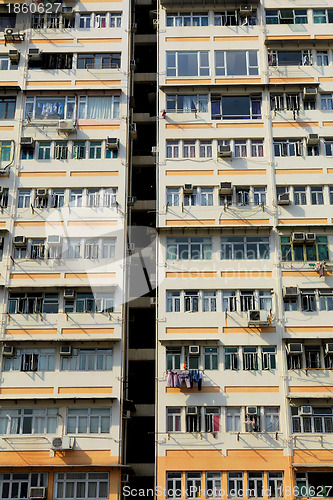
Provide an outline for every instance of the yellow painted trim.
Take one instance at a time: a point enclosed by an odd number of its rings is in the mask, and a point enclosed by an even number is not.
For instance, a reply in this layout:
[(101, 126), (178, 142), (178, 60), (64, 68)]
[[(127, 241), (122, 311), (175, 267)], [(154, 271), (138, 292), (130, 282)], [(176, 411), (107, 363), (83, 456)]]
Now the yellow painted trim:
[(166, 272), (166, 278), (196, 278), (200, 277), (205, 278), (213, 278), (217, 277), (217, 272), (215, 271), (199, 271), (195, 272)]
[(272, 272), (270, 271), (257, 271), (250, 270), (246, 271), (221, 271), (221, 277), (231, 278), (229, 277), (241, 278), (239, 277), (245, 278), (250, 277), (248, 278), (255, 277), (272, 277)]
[(80, 123), (77, 127), (77, 130), (91, 130), (89, 129), (98, 130), (119, 130), (120, 128), (120, 124), (114, 125), (110, 124), (100, 125), (92, 125), (94, 124), (86, 125), (80, 125)]
[(193, 176), (194, 175), (214, 175), (214, 171), (212, 170), (167, 170), (165, 173), (166, 176), (174, 176), (189, 175)]
[(256, 122), (254, 123), (219, 123), (217, 124), (217, 128), (222, 129), (227, 129), (232, 128), (230, 129), (241, 128), (247, 128), (245, 129), (252, 128), (264, 128), (264, 123), (262, 122)]
[(225, 386), (225, 392), (228, 393), (278, 393), (279, 391), (279, 387), (275, 386)]
[(266, 169), (243, 169), (241, 170), (218, 170), (218, 175), (228, 175), (226, 176), (235, 175), (266, 175), (267, 172)]
[(186, 123), (181, 123), (177, 124), (166, 124), (166, 129), (208, 129), (213, 127), (213, 124), (211, 123)]
[(14, 126), (0, 126), (0, 131), (12, 131), (14, 130)]
[[(299, 276), (308, 277), (318, 277), (318, 272), (309, 270), (310, 271), (305, 270), (299, 271), (282, 271), (282, 276), (285, 277), (301, 277)], [(325, 270), (324, 273), (325, 276), (333, 276), (333, 272)]]
[[(332, 126), (333, 126), (333, 121), (324, 121), (323, 124), (323, 126), (327, 127)], [(332, 80), (333, 82), (333, 77)]]
[(66, 177), (66, 172), (64, 171), (50, 172), (41, 172), (37, 171), (35, 172), (20, 172), (18, 173), (18, 177), (26, 178), (39, 177)]
[(331, 333), (332, 331), (332, 327), (328, 326), (305, 326), (299, 327), (295, 326), (291, 326), (289, 327), (285, 327), (285, 332), (288, 333), (301, 333), (305, 332), (318, 333)]
[(333, 173), (333, 168), (328, 168), (327, 171), (330, 175), (331, 174)]
[(278, 175), (293, 174), (291, 175), (303, 174), (301, 175), (312, 174), (323, 174), (323, 170), (322, 168), (302, 169), (296, 168), (294, 169), (275, 169), (275, 174)]
[(275, 128), (294, 128), (313, 127), (317, 127), (319, 126), (319, 122), (293, 122), (287, 121), (289, 122), (272, 122), (272, 127)]
[(296, 42), (299, 40), (309, 40), (311, 39), (311, 35), (275, 35), (271, 36), (267, 36), (266, 39), (267, 40), (287, 40), (291, 41), (295, 40)]
[(98, 278), (113, 278), (117, 277), (115, 272), (110, 272), (108, 273), (65, 273), (65, 278), (72, 279), (79, 279)]
[(80, 221), (68, 221), (67, 226), (92, 226), (90, 225), (97, 226), (106, 226), (110, 225), (113, 226), (117, 225), (117, 221), (115, 220), (109, 220), (102, 221), (104, 220), (98, 220), (84, 221), (78, 220)]
[(4, 81), (0, 82), (0, 87), (6, 87), (10, 86), (17, 87), (19, 86), (18, 81)]
[(113, 387), (109, 386), (105, 386), (107, 387), (59, 387), (58, 390), (58, 394), (98, 394), (105, 394), (112, 394), (113, 390)]
[(332, 35), (330, 34), (328, 35), (315, 35), (315, 39), (319, 39), (330, 40), (332, 39)]
[(219, 332), (219, 328), (217, 327), (167, 327), (166, 329), (166, 333), (169, 334), (199, 334), (203, 333), (210, 334), (218, 334)]
[(90, 85), (88, 86), (97, 85), (113, 85), (117, 86), (121, 85), (121, 80), (106, 80), (102, 79), (104, 80), (77, 80), (75, 81), (75, 85)]
[(99, 334), (114, 334), (115, 331), (114, 328), (63, 328), (61, 332), (63, 335), (78, 334), (96, 335)]
[(117, 176), (119, 175), (119, 171), (71, 171), (70, 174), (71, 177), (90, 177), (113, 176)]
[(36, 227), (53, 226), (51, 227), (58, 226), (63, 226), (65, 222), (61, 221), (15, 221), (14, 223), (14, 227)]
[(333, 77), (319, 77), (318, 80), (320, 82), (329, 82), (333, 81)]
[(29, 394), (54, 394), (54, 388), (52, 387), (16, 387), (14, 388), (0, 388), (0, 394), (3, 395), (16, 395), (22, 394), (20, 395)]
[(224, 327), (223, 330), (224, 333), (271, 333), (275, 333), (277, 328), (273, 327)]
[(197, 36), (195, 37), (166, 37), (165, 40), (167, 42), (210, 42), (210, 37), (208, 36)]
[(191, 84), (194, 85), (207, 84), (211, 84), (211, 79), (182, 79), (178, 78), (180, 79), (166, 79), (166, 84), (175, 85)]
[(324, 386), (326, 385), (318, 386), (307, 386), (304, 385), (300, 386), (289, 386), (289, 392), (305, 393), (308, 392), (321, 393), (328, 392), (332, 393), (333, 391), (333, 386)]
[(259, 37), (257, 36), (215, 36), (214, 39), (214, 41), (218, 42), (227, 41), (231, 41), (235, 42), (240, 41), (255, 41), (259, 40)]
[(87, 44), (90, 43), (120, 43), (122, 42), (122, 38), (79, 38), (81, 39), (77, 39), (77, 43)]
[(178, 388), (166, 387), (165, 390), (166, 393), (220, 393), (222, 389), (218, 386), (202, 386), (200, 391), (199, 392), (198, 387), (188, 388), (186, 387), (182, 388)]
[(45, 87), (57, 85), (55, 86), (71, 86), (72, 84), (71, 80), (61, 81), (55, 80), (51, 80), (49, 81), (27, 81), (26, 86), (29, 87), (33, 86), (36, 87), (36, 86), (41, 87)]
[(43, 38), (41, 39), (33, 38), (28, 42), (31, 44), (56, 44), (54, 45), (61, 44), (73, 44), (74, 42), (75, 41), (71, 38), (65, 39), (57, 39)]
[(43, 279), (60, 279), (62, 274), (58, 273), (11, 273), (10, 275), (10, 279), (32, 279), (36, 280)]
[(200, 226), (215, 225), (215, 219), (208, 219), (202, 220), (204, 219), (187, 220), (184, 219), (180, 220), (166, 220), (166, 226), (195, 226), (199, 225)]
[(0, 227), (4, 228), (5, 226), (6, 228), (6, 221), (0, 221)]
[(314, 77), (301, 77), (303, 78), (297, 77), (299, 78), (270, 78), (269, 81), (271, 83), (315, 83), (315, 81)]
[(278, 220), (278, 224), (283, 225), (304, 224), (302, 225), (315, 224), (327, 224), (329, 219), (325, 218), (292, 218), (290, 219), (280, 219)]
[(269, 219), (221, 219), (219, 222), (220, 225), (230, 226), (231, 225), (237, 225), (241, 226), (248, 225), (267, 225), (270, 223)]
[(38, 329), (6, 329), (4, 333), (6, 334), (4, 335), (57, 335), (57, 329), (55, 328), (42, 328)]
[[(50, 456), (50, 450), (28, 450), (12, 451), (8, 450), (0, 452), (0, 463), (1, 467), (8, 466), (8, 470), (11, 465), (16, 466), (21, 466), (22, 470), (31, 471), (28, 467), (29, 465), (48, 466), (61, 466), (68, 465), (69, 469), (67, 470), (73, 470), (69, 467), (77, 465), (87, 465), (87, 467), (93, 467), (94, 464), (103, 465), (105, 464), (105, 470), (108, 470), (108, 466), (116, 465), (118, 462), (118, 456), (111, 456), (110, 449), (106, 450), (72, 450), (55, 452), (54, 456)], [(84, 469), (80, 467), (80, 471)]]
[(228, 78), (216, 78), (215, 81), (216, 84), (243, 84), (241, 83), (250, 84), (261, 84), (261, 78), (255, 78), (251, 77), (245, 78), (234, 78), (230, 77)]

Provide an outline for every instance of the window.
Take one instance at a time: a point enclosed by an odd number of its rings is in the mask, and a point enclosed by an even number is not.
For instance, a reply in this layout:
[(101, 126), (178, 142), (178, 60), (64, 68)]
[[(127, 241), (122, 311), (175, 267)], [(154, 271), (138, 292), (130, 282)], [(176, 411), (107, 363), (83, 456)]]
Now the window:
[[(14, 119), (15, 114), (16, 98), (14, 97), (0, 97), (0, 119)], [(1, 63), (1, 58), (0, 60), (0, 65)]]
[(266, 187), (254, 187), (253, 190), (253, 204), (256, 205), (265, 205), (266, 203)]
[(279, 407), (264, 407), (265, 430), (267, 432), (278, 432), (279, 430)]
[(317, 307), (316, 306), (316, 299), (315, 292), (312, 290), (306, 290), (301, 291), (301, 307), (302, 311), (307, 312), (311, 312), (316, 311)]
[(186, 407), (186, 432), (200, 432), (201, 430), (201, 408), (199, 407), (188, 407), (190, 406)]
[(217, 370), (218, 368), (218, 348), (216, 347), (205, 347), (204, 350), (204, 364), (205, 370)]
[(326, 156), (333, 156), (333, 141), (325, 140), (324, 144), (325, 146), (325, 152)]
[(64, 312), (71, 313), (83, 313), (106, 312), (113, 312), (114, 308), (114, 297), (112, 293), (96, 293), (95, 297), (94, 294), (87, 292), (77, 292), (74, 300), (65, 300), (64, 308)]
[(73, 144), (72, 158), (75, 159), (85, 159), (86, 157), (86, 143), (83, 141), (75, 141)]
[(307, 9), (280, 9), (278, 10), (266, 10), (266, 24), (308, 24), (307, 13)]
[(21, 147), (21, 160), (32, 160), (34, 157), (34, 149), (28, 149), (24, 148), (23, 150)]
[(288, 370), (301, 369), (303, 368), (303, 364), (302, 355), (300, 354), (288, 354), (287, 356), (287, 360)]
[(322, 368), (321, 363), (321, 350), (320, 346), (305, 346), (305, 358), (306, 368), (310, 369), (313, 368), (317, 369)]
[(305, 205), (307, 204), (306, 187), (302, 186), (295, 186), (294, 189), (294, 201), (295, 205)]
[(236, 370), (239, 368), (238, 347), (225, 347), (225, 367), (223, 367), (227, 370)]
[(105, 13), (95, 13), (94, 18), (94, 28), (106, 28), (106, 22), (107, 14)]
[(166, 358), (167, 370), (171, 370), (171, 371), (180, 369), (181, 357), (181, 348), (166, 347)]
[(184, 300), (184, 311), (187, 312), (198, 312), (199, 304), (199, 298), (198, 291), (185, 291)]
[(167, 260), (212, 260), (212, 237), (177, 237), (175, 238), (167, 238)]
[(330, 204), (333, 204), (333, 186), (330, 186), (329, 189), (329, 196)]
[(311, 204), (314, 205), (322, 205), (324, 204), (323, 191), (323, 187), (315, 186), (317, 187), (312, 187), (310, 188), (311, 194)]
[(45, 121), (50, 120), (74, 119), (75, 115), (76, 101), (75, 97), (60, 97), (62, 96), (54, 97), (42, 97), (37, 96), (33, 97), (26, 97), (24, 119), (41, 120)]
[(316, 145), (307, 145), (307, 155), (310, 156), (319, 156), (320, 149), (318, 144)]
[(7, 208), (8, 206), (8, 198), (9, 190), (6, 188), (5, 188), (0, 196), (0, 208)]
[(332, 111), (333, 107), (333, 101), (332, 94), (321, 94), (320, 98), (321, 104), (321, 110), (327, 110)]
[(208, 13), (196, 12), (189, 12), (183, 13), (185, 12), (176, 13), (168, 12), (166, 19), (166, 26), (168, 27), (175, 26), (173, 27), (196, 26), (208, 26)]
[(0, 17), (0, 31), (4, 31), (6, 27), (7, 28), (15, 28), (16, 20), (16, 14), (1, 14)]
[(236, 311), (236, 292), (234, 291), (223, 291), (222, 294), (222, 307), (223, 311), (226, 311), (231, 312)]
[(183, 157), (186, 158), (195, 158), (196, 156), (196, 141), (194, 140), (184, 140), (183, 143)]
[(228, 497), (231, 498), (242, 498), (244, 494), (243, 487), (243, 473), (241, 472), (228, 472)]
[(251, 140), (251, 156), (254, 157), (262, 157), (264, 156), (263, 147), (263, 140)]
[(269, 66), (308, 66), (312, 64), (312, 59), (311, 50), (293, 51), (276, 51), (272, 50), (274, 51), (269, 51), (268, 58), (268, 62)]
[(29, 348), (20, 349), (16, 348), (12, 357), (3, 357), (3, 371), (54, 371), (55, 367), (55, 349), (51, 348), (44, 348), (36, 349), (38, 348), (28, 349)]
[(263, 290), (259, 290), (259, 310), (270, 311), (272, 310), (272, 296), (271, 291)]
[(218, 120), (221, 119), (257, 119), (261, 118), (261, 95), (251, 96), (224, 96), (212, 95), (212, 119)]
[(250, 75), (258, 75), (259, 73), (257, 51), (215, 51), (215, 72), (216, 76), (227, 76)]
[(241, 408), (237, 407), (226, 407), (226, 431), (229, 432), (240, 432), (241, 428)]
[(325, 406), (323, 407), (312, 407), (312, 415), (305, 415), (307, 416), (301, 414), (301, 408), (295, 407), (291, 407), (292, 419), (292, 433), (333, 433), (333, 414), (332, 407)]
[(187, 472), (186, 475), (186, 482), (187, 498), (201, 498), (201, 493), (202, 483), (201, 472)]
[(204, 187), (200, 188), (200, 205), (203, 206), (213, 206), (213, 188), (202, 188)]
[(109, 239), (103, 239), (102, 242), (102, 258), (113, 259), (115, 256), (115, 250), (116, 240), (115, 238), (111, 238)]
[(110, 54), (102, 53), (96, 54), (78, 54), (77, 59), (77, 69), (116, 69), (120, 68), (121, 62), (121, 53), (108, 53)]
[(333, 9), (314, 9), (313, 12), (313, 19), (315, 24), (324, 23), (333, 23)]
[(244, 206), (249, 205), (250, 203), (250, 188), (248, 187), (236, 187), (236, 201), (237, 205)]
[(222, 496), (222, 476), (221, 472), (206, 472), (206, 497), (209, 498), (221, 498)]
[(20, 189), (18, 192), (18, 208), (26, 208), (30, 207), (31, 203), (31, 191), (29, 190)]
[(243, 369), (246, 370), (252, 371), (253, 370), (258, 370), (258, 356), (257, 347), (243, 347)]
[(319, 308), (320, 310), (333, 311), (333, 292), (330, 290), (319, 290)]
[(73, 207), (82, 207), (83, 205), (83, 190), (81, 189), (72, 189), (70, 192), (70, 206)]
[(108, 472), (67, 472), (65, 473), (55, 473), (54, 478), (54, 499), (61, 499), (66, 498), (70, 499), (107, 498), (109, 497), (109, 476)]
[(90, 141), (89, 148), (89, 159), (101, 159), (102, 153), (102, 142), (100, 141)]
[(0, 161), (5, 161), (3, 162), (9, 161), (7, 162), (11, 161), (12, 149), (12, 141), (0, 141)]
[[(275, 111), (280, 111), (284, 110), (285, 105), (284, 104), (284, 95), (282, 94), (271, 94), (270, 99), (270, 104), (271, 110)], [(269, 65), (275, 65), (276, 63), (276, 59), (275, 54), (269, 53)]]
[(181, 431), (181, 408), (167, 408), (167, 432), (177, 432)]
[(220, 12), (214, 12), (214, 26), (246, 26), (244, 25), (252, 26), (257, 24), (256, 12), (249, 13), (245, 16), (240, 14), (238, 11), (233, 10), (227, 11)]
[(220, 428), (220, 408), (212, 407), (205, 407), (205, 432), (211, 433), (214, 432), (219, 432)]
[(38, 149), (38, 160), (49, 160), (51, 157), (51, 142), (39, 142)]
[(100, 408), (68, 408), (67, 415), (67, 434), (75, 434), (108, 433), (110, 432), (111, 418), (111, 408), (102, 407)]
[(118, 119), (120, 115), (120, 95), (114, 95), (110, 96), (104, 95), (106, 96), (79, 96), (79, 106), (78, 119), (84, 119), (107, 120)]
[(79, 26), (80, 28), (84, 28), (86, 29), (91, 27), (91, 19), (92, 15), (90, 14), (80, 14), (80, 19)]
[(247, 236), (248, 237), (231, 236), (229, 237), (221, 237), (221, 260), (238, 260), (269, 259), (270, 255), (269, 237)]
[(234, 153), (235, 157), (247, 157), (247, 141), (245, 140), (235, 140), (235, 142)]
[(61, 356), (61, 370), (78, 371), (101, 371), (112, 370), (112, 349), (102, 348), (91, 349), (77, 348), (72, 348), (71, 356)]
[(211, 158), (212, 156), (212, 141), (210, 140), (200, 140), (199, 143), (199, 154), (200, 158)]
[(283, 472), (268, 472), (268, 480), (269, 498), (282, 498), (284, 494), (283, 489), (284, 491), (283, 484)]
[(14, 246), (13, 251), (13, 258), (16, 259), (22, 259), (26, 258), (27, 252), (27, 246), (19, 247)]
[(248, 472), (248, 496), (251, 498), (263, 498), (263, 473), (261, 472)]
[(166, 144), (166, 157), (169, 158), (179, 158), (179, 141), (167, 141)]
[(167, 472), (167, 490), (166, 494), (167, 498), (182, 498), (182, 473), (180, 472)]
[(166, 99), (166, 110), (170, 112), (184, 113), (191, 112), (208, 112), (208, 95), (206, 94), (182, 95), (174, 94), (167, 94)]
[(180, 189), (178, 188), (167, 188), (166, 191), (166, 196), (167, 206), (179, 206), (180, 194)]
[(64, 189), (54, 189), (53, 191), (52, 189), (51, 200), (51, 204), (52, 208), (60, 208), (64, 206), (65, 198), (65, 193)]
[(31, 240), (30, 249), (30, 258), (33, 259), (43, 259), (46, 257), (45, 250), (45, 239), (33, 239)]
[(112, 13), (111, 11), (110, 16), (110, 26), (111, 28), (116, 27), (121, 27), (122, 13), (120, 12)]
[(176, 76), (180, 77), (185, 76), (209, 76), (209, 51), (202, 51), (184, 52), (186, 51), (173, 52), (167, 51), (166, 56), (167, 76)]
[(262, 369), (265, 370), (272, 370), (276, 369), (276, 348), (274, 347), (263, 347), (262, 350)]
[(175, 291), (173, 292), (167, 292), (166, 299), (166, 305), (167, 309), (165, 310), (168, 312), (180, 312), (180, 292)]
[(67, 159), (68, 159), (68, 154), (69, 152), (68, 147), (68, 143), (64, 141), (57, 141), (55, 142), (54, 159), (62, 160)]
[(204, 291), (203, 294), (203, 312), (216, 312), (217, 308), (216, 295), (216, 291)]
[(246, 311), (253, 310), (255, 309), (254, 302), (254, 292), (252, 291), (241, 291), (240, 294), (240, 301), (241, 311)]
[(28, 59), (28, 68), (49, 69), (72, 69), (73, 54), (65, 53), (42, 53), (41, 58), (36, 60), (32, 59)]
[(49, 314), (54, 313), (58, 313), (59, 302), (58, 293), (52, 293), (32, 292), (28, 293), (22, 292), (18, 292), (9, 295), (8, 312), (10, 314), (14, 314), (18, 313), (23, 314), (34, 314), (45, 313)]
[(0, 409), (0, 434), (56, 434), (57, 430), (57, 417), (58, 409), (56, 408), (49, 409), (41, 408), (30, 409), (26, 408), (24, 409)]
[(274, 151), (274, 155), (278, 157), (283, 156), (301, 156), (301, 145), (299, 141), (295, 139), (286, 139), (284, 140), (274, 140), (273, 145)]
[(318, 51), (317, 49), (317, 65), (320, 66), (328, 66), (329, 64), (329, 60), (328, 51)]
[(320, 236), (318, 235), (314, 244), (309, 245), (301, 244), (295, 244), (291, 242), (290, 236), (281, 236), (281, 244), (282, 260), (287, 261), (295, 260), (296, 261), (321, 261), (328, 260), (329, 257), (327, 236)]
[(99, 257), (100, 251), (99, 240), (97, 239), (90, 239), (85, 241), (84, 252), (84, 258), (87, 259), (98, 259)]
[(10, 473), (6, 472), (0, 474), (0, 499), (12, 499), (17, 498), (21, 499), (28, 498), (30, 487), (43, 487), (47, 488), (48, 484), (48, 473), (25, 473), (19, 472)]

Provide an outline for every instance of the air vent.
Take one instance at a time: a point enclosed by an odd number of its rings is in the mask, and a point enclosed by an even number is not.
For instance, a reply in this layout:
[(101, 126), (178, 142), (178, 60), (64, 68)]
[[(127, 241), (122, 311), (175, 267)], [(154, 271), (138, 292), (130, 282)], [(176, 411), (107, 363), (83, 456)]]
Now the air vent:
[(319, 90), (315, 87), (305, 87), (303, 90), (303, 99), (306, 101), (314, 101), (316, 98), (318, 91)]
[(46, 189), (37, 189), (36, 193), (38, 197), (47, 197), (48, 193), (48, 190)]
[(288, 193), (284, 193), (279, 195), (278, 196), (278, 205), (289, 205), (290, 203), (290, 194)]
[(75, 130), (75, 124), (74, 120), (60, 120), (58, 124), (58, 130), (60, 131), (69, 132)]
[(73, 449), (73, 438), (67, 437), (68, 436), (63, 436), (61, 437), (54, 437), (52, 440), (52, 449), (59, 450)]
[(11, 346), (4, 345), (2, 348), (2, 352), (3, 356), (8, 357), (13, 357), (15, 353), (15, 351), (14, 347), (10, 345)]
[(296, 233), (292, 233), (292, 242), (295, 244), (300, 243), (300, 244), (305, 242), (305, 233), (297, 232), (298, 233), (294, 232)]
[(290, 343), (286, 345), (287, 349), (287, 352), (290, 354), (296, 354), (294, 355), (302, 354), (303, 352), (303, 344), (299, 343)]
[(310, 145), (317, 145), (319, 142), (319, 135), (317, 134), (309, 134), (307, 138), (307, 144)]
[(34, 500), (41, 500), (46, 498), (46, 488), (44, 487), (30, 487), (29, 492), (29, 499)]
[(119, 139), (117, 138), (112, 137), (108, 137), (107, 140), (106, 145), (107, 149), (114, 150), (118, 150), (119, 148)]
[(218, 157), (230, 157), (232, 156), (231, 149), (229, 145), (219, 145), (218, 148)]
[(10, 50), (9, 51), (9, 57), (10, 61), (16, 64), (18, 64), (20, 57), (20, 51), (16, 49), (12, 49)]
[(64, 291), (64, 298), (67, 299), (74, 299), (75, 297), (75, 291), (74, 289), (66, 288)]
[(191, 345), (190, 347), (189, 345), (189, 355), (199, 355), (200, 353), (200, 346)]
[(314, 233), (306, 233), (306, 238), (305, 240), (306, 244), (314, 244), (316, 240), (316, 234)]
[(28, 50), (28, 54), (29, 60), (37, 61), (41, 60), (41, 57), (42, 53), (40, 49), (36, 48), (31, 48)]
[(26, 246), (26, 237), (24, 236), (15, 236), (13, 240), (14, 246), (21, 247), (22, 247)]
[(63, 356), (71, 356), (72, 352), (72, 347), (68, 345), (64, 345), (60, 346), (60, 355)]
[(221, 182), (220, 184), (219, 193), (222, 194), (232, 194), (232, 183), (230, 182)]
[(197, 407), (187, 407), (187, 409), (186, 414), (189, 415), (197, 415)]
[(254, 406), (249, 406), (247, 407), (246, 408), (246, 415), (252, 415), (250, 416), (257, 415), (258, 415), (258, 408)]
[(48, 245), (59, 245), (62, 241), (62, 237), (59, 235), (48, 235), (47, 240)]
[(193, 185), (191, 184), (185, 184), (183, 190), (184, 194), (192, 194), (193, 192)]
[(251, 310), (249, 311), (248, 312), (248, 326), (268, 326), (270, 323), (269, 311), (254, 310)]
[(298, 287), (285, 287), (284, 290), (284, 297), (293, 298), (297, 298), (299, 294), (299, 290)]
[(240, 11), (240, 15), (246, 15), (250, 13), (252, 13), (252, 5), (241, 5), (240, 8), (239, 13)]
[(312, 415), (312, 407), (310, 406), (301, 406), (300, 410), (300, 414), (303, 415)]
[(32, 137), (21, 137), (20, 143), (22, 148), (33, 148), (34, 146), (35, 141), (34, 140)]

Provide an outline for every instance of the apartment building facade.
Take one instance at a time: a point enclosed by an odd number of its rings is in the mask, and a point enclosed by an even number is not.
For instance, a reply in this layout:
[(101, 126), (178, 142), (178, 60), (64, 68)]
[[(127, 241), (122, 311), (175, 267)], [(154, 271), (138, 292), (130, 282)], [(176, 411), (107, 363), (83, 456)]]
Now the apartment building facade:
[(331, 371), (333, 302), (331, 261), (333, 248), (332, 217), (332, 89), (332, 10), (323, 2), (219, 2), (190, 3), (161, 0), (158, 12), (158, 160), (157, 224), (159, 229), (157, 337), (156, 485), (165, 489), (165, 498), (285, 498), (330, 496), (333, 483)]

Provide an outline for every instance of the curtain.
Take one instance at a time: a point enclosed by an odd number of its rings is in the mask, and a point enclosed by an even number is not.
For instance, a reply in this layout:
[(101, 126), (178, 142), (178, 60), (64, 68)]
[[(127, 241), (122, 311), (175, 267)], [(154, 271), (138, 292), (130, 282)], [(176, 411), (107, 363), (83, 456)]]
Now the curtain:
[[(101, 119), (99, 120), (108, 119), (113, 119), (113, 96), (104, 96), (102, 97), (89, 97), (88, 102), (87, 119)], [(118, 105), (119, 107), (119, 102)]]

